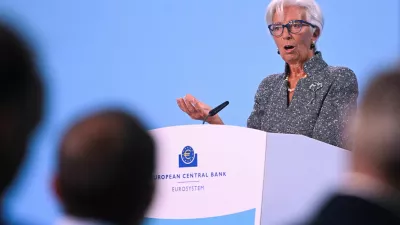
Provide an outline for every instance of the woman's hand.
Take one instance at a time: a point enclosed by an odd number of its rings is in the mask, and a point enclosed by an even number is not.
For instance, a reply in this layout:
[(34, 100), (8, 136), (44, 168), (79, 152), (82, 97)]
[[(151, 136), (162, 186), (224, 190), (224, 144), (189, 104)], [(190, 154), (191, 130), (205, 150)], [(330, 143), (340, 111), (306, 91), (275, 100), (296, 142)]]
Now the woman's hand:
[[(184, 112), (188, 114), (192, 119), (197, 120), (204, 120), (207, 116), (209, 112), (211, 109), (211, 107), (204, 103), (199, 101), (193, 96), (189, 94), (188, 93), (185, 97), (177, 99), (177, 103), (180, 109)], [(223, 123), (221, 119), (218, 115), (214, 115), (216, 116), (209, 117), (207, 120), (208, 123), (213, 124), (220, 124), (222, 125)]]

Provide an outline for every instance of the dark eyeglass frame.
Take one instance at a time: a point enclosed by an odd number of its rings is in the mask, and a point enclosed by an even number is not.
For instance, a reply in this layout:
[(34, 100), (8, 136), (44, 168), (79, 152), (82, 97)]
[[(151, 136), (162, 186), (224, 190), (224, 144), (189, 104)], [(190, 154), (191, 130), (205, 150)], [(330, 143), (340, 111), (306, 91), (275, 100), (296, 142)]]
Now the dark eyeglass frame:
[[(285, 24), (272, 24), (268, 25), (269, 30), (271, 34), (271, 35), (276, 36), (281, 36), (283, 33), (285, 26), (288, 29), (289, 33), (295, 34), (301, 32), (303, 26), (306, 25), (311, 26), (313, 28), (317, 28), (317, 26), (306, 21), (302, 20), (292, 20)], [(292, 32), (291, 28), (290, 27), (295, 23), (300, 23), (300, 27), (301, 26), (298, 32)], [(272, 26), (277, 26), (282, 28), (281, 33), (278, 35), (273, 34)]]

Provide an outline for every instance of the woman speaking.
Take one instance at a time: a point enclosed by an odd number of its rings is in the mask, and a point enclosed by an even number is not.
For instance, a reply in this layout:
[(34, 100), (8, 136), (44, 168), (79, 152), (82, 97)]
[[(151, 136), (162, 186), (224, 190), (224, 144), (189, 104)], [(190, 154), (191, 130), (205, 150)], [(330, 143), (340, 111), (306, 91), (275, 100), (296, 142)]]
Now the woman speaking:
[[(267, 9), (266, 19), (270, 33), (277, 47), (277, 52), (285, 62), (284, 72), (280, 74), (273, 74), (265, 77), (259, 86), (254, 99), (254, 106), (247, 122), (247, 127), (274, 133), (286, 133), (303, 135), (343, 148), (346, 142), (346, 136), (343, 131), (348, 121), (348, 115), (356, 108), (358, 93), (358, 85), (356, 77), (351, 69), (344, 67), (336, 67), (330, 66), (323, 60), (321, 52), (317, 51), (316, 43), (323, 29), (323, 15), (315, 0), (272, 0)], [(210, 107), (189, 94), (182, 98), (176, 99), (180, 109), (188, 114), (192, 119), (203, 120), (211, 109)], [(223, 124), (222, 118), (216, 115), (206, 119), (209, 124)]]

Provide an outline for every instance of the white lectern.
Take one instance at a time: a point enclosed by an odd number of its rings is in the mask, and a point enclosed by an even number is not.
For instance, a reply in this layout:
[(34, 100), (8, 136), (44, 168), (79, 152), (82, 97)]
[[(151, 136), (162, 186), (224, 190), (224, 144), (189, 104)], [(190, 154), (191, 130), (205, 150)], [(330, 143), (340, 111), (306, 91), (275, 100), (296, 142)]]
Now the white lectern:
[(150, 131), (156, 140), (158, 150), (157, 171), (154, 177), (157, 187), (153, 203), (146, 217), (145, 225), (236, 225), (283, 224), (292, 222), (309, 214), (330, 189), (339, 183), (341, 174), (345, 169), (348, 151), (300, 135), (280, 134), (274, 134), (242, 127), (213, 125), (190, 125), (163, 128)]

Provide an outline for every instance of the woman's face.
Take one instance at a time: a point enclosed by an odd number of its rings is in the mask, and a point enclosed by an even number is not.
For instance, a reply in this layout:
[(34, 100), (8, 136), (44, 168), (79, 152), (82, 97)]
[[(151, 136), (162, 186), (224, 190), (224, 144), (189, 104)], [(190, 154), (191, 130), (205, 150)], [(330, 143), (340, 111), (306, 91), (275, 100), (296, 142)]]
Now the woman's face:
[[(296, 33), (290, 33), (286, 27), (283, 28), (283, 33), (278, 36), (273, 35), (274, 40), (277, 46), (281, 56), (286, 63), (291, 64), (302, 63), (306, 61), (312, 57), (314, 52), (310, 47), (313, 42), (317, 40), (318, 36), (318, 31), (313, 34), (312, 31), (312, 27), (306, 24), (302, 24), (300, 32)], [(273, 17), (273, 24), (286, 24), (293, 20), (299, 20), (307, 21), (306, 16), (305, 9), (297, 6), (288, 6), (284, 8), (283, 13), (279, 12), (275, 13)], [(293, 25), (293, 30), (295, 30), (294, 27), (299, 25)]]

